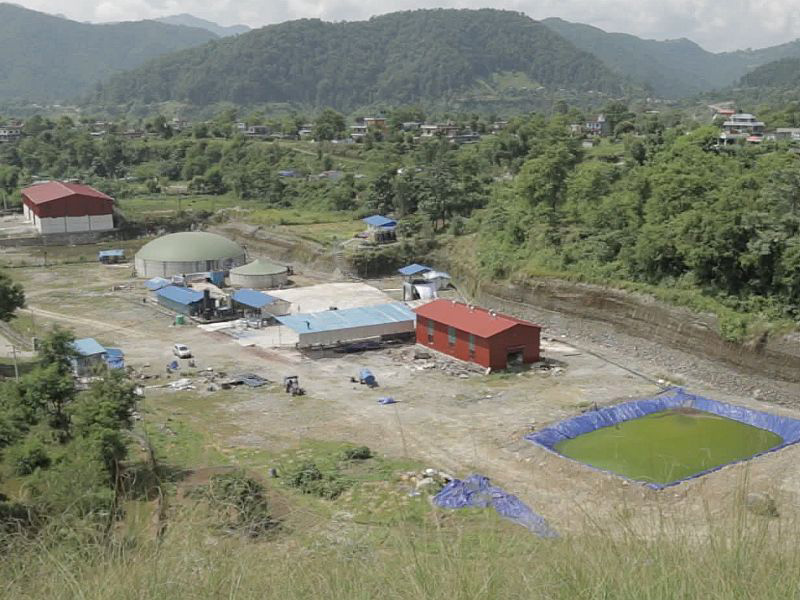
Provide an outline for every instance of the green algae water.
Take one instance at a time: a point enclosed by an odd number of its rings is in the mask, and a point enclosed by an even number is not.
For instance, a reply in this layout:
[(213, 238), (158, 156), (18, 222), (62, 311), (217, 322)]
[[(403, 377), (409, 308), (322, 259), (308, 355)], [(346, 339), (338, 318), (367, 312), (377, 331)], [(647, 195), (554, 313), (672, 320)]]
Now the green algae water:
[(604, 469), (632, 479), (653, 483), (664, 484), (688, 477), (704, 470), (747, 458), (781, 444), (784, 440), (775, 433), (709, 413), (692, 410), (677, 409), (660, 412), (599, 429), (555, 444), (555, 449), (563, 455), (598, 468)]

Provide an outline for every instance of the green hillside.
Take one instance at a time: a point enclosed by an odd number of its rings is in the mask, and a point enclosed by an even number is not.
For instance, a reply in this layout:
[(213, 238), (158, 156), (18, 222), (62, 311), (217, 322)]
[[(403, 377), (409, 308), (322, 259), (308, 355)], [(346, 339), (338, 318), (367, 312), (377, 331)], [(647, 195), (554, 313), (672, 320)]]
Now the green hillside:
[(493, 10), (437, 10), (398, 12), (361, 22), (328, 23), (317, 20), (301, 20), (275, 25), (159, 58), (136, 70), (113, 78), (94, 97), (100, 103), (115, 104), (136, 100), (148, 103), (170, 100), (185, 101), (202, 107), (222, 100), (244, 105), (272, 102), (289, 102), (315, 106), (325, 105), (345, 110), (378, 102), (397, 103), (438, 101), (455, 97), (497, 73), (521, 73), (541, 86), (615, 93), (622, 89), (623, 79), (606, 68), (598, 59), (580, 50), (544, 26), (519, 13)]
[(797, 41), (757, 50), (744, 50), (716, 54), (705, 50), (695, 43), (686, 39), (659, 41), (642, 39), (633, 35), (607, 32), (592, 26), (551, 18), (541, 22), (580, 49), (593, 54), (614, 71), (649, 87), (657, 95), (669, 98), (678, 98), (729, 86), (752, 70), (770, 62), (787, 57), (800, 57), (800, 42)]
[(741, 78), (741, 86), (746, 87), (794, 88), (800, 87), (800, 58), (784, 58), (759, 67)]
[(176, 26), (147, 21), (97, 25), (80, 23), (30, 10), (10, 4), (0, 2), (0, 100), (27, 100), (39, 102), (68, 99), (84, 93), (97, 82), (119, 71), (134, 68), (159, 55), (203, 43), (215, 38), (214, 34), (202, 29)]

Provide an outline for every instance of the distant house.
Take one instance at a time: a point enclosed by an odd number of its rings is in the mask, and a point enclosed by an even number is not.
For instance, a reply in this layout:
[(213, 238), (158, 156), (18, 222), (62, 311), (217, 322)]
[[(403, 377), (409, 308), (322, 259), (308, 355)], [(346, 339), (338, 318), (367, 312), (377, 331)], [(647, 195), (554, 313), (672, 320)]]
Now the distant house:
[(452, 138), (459, 134), (459, 127), (452, 123), (445, 124), (424, 124), (420, 127), (421, 133), (421, 137), (431, 137), (440, 136), (450, 138)]
[(121, 349), (113, 348), (105, 348), (93, 338), (83, 338), (73, 341), (72, 346), (76, 354), (72, 360), (73, 373), (77, 377), (85, 377), (93, 375), (99, 370), (103, 368), (119, 369), (124, 368), (124, 355)]
[(449, 138), (452, 143), (463, 145), (464, 144), (468, 144), (477, 143), (481, 138), (480, 134), (476, 132), (469, 131), (465, 131)]
[(492, 126), (492, 131), (494, 132), (498, 132), (506, 129), (508, 125), (508, 121), (495, 121)]
[(611, 133), (610, 128), (610, 124), (604, 115), (600, 114), (596, 119), (586, 121), (583, 125), (584, 129), (588, 134), (602, 137), (607, 136)]
[(368, 226), (366, 237), (377, 244), (389, 243), (396, 241), (396, 232), (397, 222), (387, 217), (379, 215), (375, 215), (362, 219)]
[(779, 140), (800, 141), (800, 128), (777, 128), (774, 133), (774, 139)]
[(144, 131), (135, 129), (128, 129), (122, 133), (122, 136), (129, 139), (138, 139), (144, 137), (145, 133)]
[(387, 126), (386, 119), (383, 117), (365, 117), (363, 120), (365, 126), (369, 129), (375, 129), (385, 131)]
[(722, 124), (723, 131), (720, 136), (720, 143), (724, 145), (739, 142), (760, 143), (763, 139), (765, 128), (765, 124), (757, 119), (754, 115), (747, 113), (736, 113)]
[(318, 177), (320, 179), (327, 179), (333, 181), (337, 181), (343, 177), (344, 173), (339, 170), (328, 170), (330, 171), (325, 171), (319, 174)]
[(18, 141), (22, 135), (22, 125), (0, 125), (0, 143), (10, 143)]
[(350, 136), (353, 140), (358, 142), (363, 140), (368, 134), (368, 129), (367, 125), (363, 124), (357, 124), (350, 127)]
[(412, 122), (406, 122), (402, 123), (401, 127), (403, 131), (419, 131), (422, 123), (414, 121)]
[(265, 126), (256, 125), (250, 126), (244, 131), (244, 136), (251, 138), (264, 138), (269, 137), (271, 132), (269, 127)]
[(301, 128), (298, 132), (298, 137), (301, 139), (308, 139), (312, 137), (313, 135), (313, 128), (311, 127), (303, 127), (305, 128)]

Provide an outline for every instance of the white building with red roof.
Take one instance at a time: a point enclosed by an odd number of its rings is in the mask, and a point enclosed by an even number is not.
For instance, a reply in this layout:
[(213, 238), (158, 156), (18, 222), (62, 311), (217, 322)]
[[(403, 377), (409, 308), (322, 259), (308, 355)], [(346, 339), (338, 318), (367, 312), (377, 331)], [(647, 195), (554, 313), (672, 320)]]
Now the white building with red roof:
[(113, 199), (105, 194), (89, 186), (78, 184), (54, 181), (33, 185), (21, 190), (25, 219), (30, 221), (40, 234), (47, 234), (100, 231), (107, 231), (114, 229), (113, 216)]

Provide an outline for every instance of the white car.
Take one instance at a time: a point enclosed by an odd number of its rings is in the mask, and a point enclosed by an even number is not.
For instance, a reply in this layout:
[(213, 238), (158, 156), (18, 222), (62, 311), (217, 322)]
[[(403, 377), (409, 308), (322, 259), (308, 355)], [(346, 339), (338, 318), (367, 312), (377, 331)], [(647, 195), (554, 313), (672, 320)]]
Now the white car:
[(173, 354), (179, 358), (191, 358), (192, 354), (188, 346), (181, 344), (175, 344), (173, 347)]

